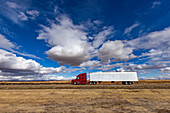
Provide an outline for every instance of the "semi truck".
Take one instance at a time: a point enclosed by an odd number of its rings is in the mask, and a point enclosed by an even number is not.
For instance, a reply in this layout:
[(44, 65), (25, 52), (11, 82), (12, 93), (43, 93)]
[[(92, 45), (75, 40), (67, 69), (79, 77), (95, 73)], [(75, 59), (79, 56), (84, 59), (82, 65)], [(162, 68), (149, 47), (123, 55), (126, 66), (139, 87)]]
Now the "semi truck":
[(130, 85), (134, 83), (132, 82), (138, 82), (137, 72), (92, 72), (94, 73), (90, 73), (89, 76), (89, 80), (87, 80), (87, 75), (86, 73), (82, 73), (76, 76), (76, 79), (74, 79), (71, 81), (71, 85), (72, 84), (76, 85), (81, 84), (79, 85), (83, 84), (87, 84), (94, 85), (98, 83), (100, 84), (101, 82), (105, 81), (109, 81), (113, 83), (118, 81), (122, 83), (124, 85)]

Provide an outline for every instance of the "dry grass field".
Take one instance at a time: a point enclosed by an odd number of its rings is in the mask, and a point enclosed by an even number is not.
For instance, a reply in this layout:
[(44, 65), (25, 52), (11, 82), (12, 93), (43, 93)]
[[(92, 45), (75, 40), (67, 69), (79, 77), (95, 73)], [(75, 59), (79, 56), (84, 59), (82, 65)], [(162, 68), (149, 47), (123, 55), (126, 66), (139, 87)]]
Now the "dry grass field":
[[(42, 84), (46, 85), (59, 84), (69, 84), (72, 82), (68, 80), (66, 81), (17, 81), (15, 82), (11, 81), (13, 82), (9, 81), (0, 81), (0, 85), (12, 85), (10, 84), (15, 85), (40, 85), (38, 84), (44, 85)], [(138, 84), (170, 84), (170, 80), (139, 80)], [(113, 83), (109, 82), (103, 82), (100, 84), (121, 84), (121, 82), (117, 82)]]
[(129, 85), (131, 86), (110, 84), (92, 85), (77, 85), (63, 84), (41, 85), (0, 85), (0, 112), (3, 113), (11, 112), (12, 113), (24, 113), (30, 112), (30, 113), (34, 112), (41, 113), (39, 112), (48, 113), (54, 112), (61, 113), (66, 113), (64, 112), (73, 113), (81, 112), (88, 113), (117, 113), (122, 113), (124, 112), (129, 113), (133, 112), (144, 113), (170, 113), (170, 82), (164, 83), (166, 82), (160, 83), (153, 83), (139, 82), (139, 84)]

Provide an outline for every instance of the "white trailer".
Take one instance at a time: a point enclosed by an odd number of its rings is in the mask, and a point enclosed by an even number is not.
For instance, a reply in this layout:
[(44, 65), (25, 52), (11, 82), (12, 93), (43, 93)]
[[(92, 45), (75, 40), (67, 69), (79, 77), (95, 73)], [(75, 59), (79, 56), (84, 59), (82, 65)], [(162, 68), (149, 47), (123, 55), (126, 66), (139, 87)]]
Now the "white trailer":
[(92, 84), (96, 84), (97, 82), (101, 83), (103, 81), (112, 81), (110, 82), (119, 81), (123, 83), (121, 84), (133, 84), (133, 82), (137, 82), (138, 80), (137, 73), (135, 72), (92, 72), (94, 73), (90, 73), (90, 81)]

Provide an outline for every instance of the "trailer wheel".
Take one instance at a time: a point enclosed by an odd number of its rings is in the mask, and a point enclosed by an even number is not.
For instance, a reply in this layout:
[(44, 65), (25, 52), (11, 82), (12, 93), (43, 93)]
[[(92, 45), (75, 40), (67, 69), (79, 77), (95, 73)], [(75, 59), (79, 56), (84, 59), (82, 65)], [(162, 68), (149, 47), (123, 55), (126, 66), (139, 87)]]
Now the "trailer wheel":
[(96, 85), (96, 82), (93, 82), (93, 85)]
[(127, 83), (130, 85), (133, 83), (130, 81)]
[(122, 82), (123, 85), (125, 85), (125, 82)]
[(111, 83), (114, 83), (114, 81), (111, 81)]
[(76, 85), (78, 83), (75, 82), (72, 84)]
[(128, 82), (126, 80), (125, 85), (128, 85)]
[(92, 82), (88, 83), (91, 85), (92, 85)]

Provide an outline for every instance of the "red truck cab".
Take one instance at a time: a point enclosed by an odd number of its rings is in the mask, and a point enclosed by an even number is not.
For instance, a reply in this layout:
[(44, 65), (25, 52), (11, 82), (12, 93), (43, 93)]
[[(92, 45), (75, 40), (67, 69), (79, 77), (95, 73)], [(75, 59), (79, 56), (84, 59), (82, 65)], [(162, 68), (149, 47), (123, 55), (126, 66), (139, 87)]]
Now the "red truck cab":
[(77, 74), (76, 79), (74, 79), (70, 82), (75, 85), (78, 84), (87, 84), (87, 77), (86, 73), (82, 73), (78, 75)]

